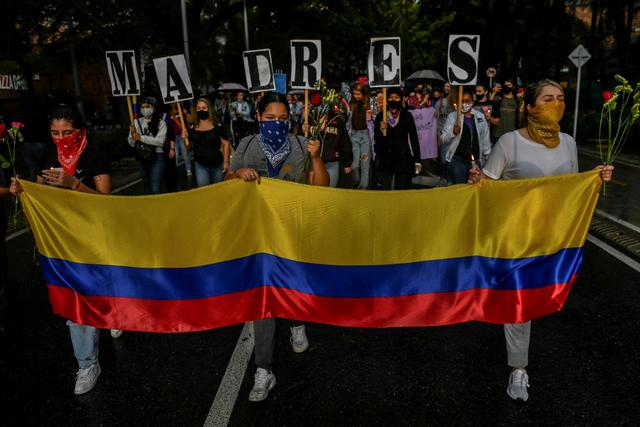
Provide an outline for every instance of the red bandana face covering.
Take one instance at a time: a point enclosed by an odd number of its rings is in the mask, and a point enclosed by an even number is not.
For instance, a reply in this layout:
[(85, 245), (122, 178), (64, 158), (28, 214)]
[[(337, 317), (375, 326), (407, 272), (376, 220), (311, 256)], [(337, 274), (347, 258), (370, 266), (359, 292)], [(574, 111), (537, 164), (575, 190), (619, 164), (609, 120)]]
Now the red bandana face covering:
[(53, 140), (57, 147), (58, 159), (64, 171), (71, 176), (74, 176), (79, 158), (85, 149), (87, 144), (86, 129), (80, 129), (67, 136), (59, 139), (54, 138)]

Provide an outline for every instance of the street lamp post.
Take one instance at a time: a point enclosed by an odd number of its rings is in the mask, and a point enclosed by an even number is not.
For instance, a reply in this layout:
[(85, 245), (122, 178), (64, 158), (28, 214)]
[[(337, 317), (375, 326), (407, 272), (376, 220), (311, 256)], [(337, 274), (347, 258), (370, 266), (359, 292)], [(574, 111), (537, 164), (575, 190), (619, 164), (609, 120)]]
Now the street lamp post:
[(188, 70), (191, 71), (190, 60), (189, 50), (188, 31), (187, 25), (186, 6), (186, 0), (181, 0), (182, 29), (183, 33), (184, 52)]
[(245, 38), (245, 42), (246, 50), (250, 50), (248, 23), (247, 5), (246, 0), (243, 0), (243, 12), (244, 24)]

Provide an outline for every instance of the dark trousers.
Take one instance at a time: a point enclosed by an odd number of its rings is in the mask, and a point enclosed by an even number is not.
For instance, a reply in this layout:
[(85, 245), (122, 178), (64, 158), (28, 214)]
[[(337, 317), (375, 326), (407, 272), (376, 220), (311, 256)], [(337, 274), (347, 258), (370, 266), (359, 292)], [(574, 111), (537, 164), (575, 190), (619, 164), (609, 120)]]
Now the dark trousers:
[(379, 175), (382, 190), (406, 190), (411, 189), (412, 180), (413, 174), (397, 174), (385, 172), (380, 172)]
[(276, 318), (268, 318), (266, 319), (258, 320), (253, 322), (254, 329), (255, 345), (254, 349), (255, 353), (255, 364), (260, 368), (271, 370), (273, 356), (276, 325)]
[(164, 154), (165, 165), (164, 170), (164, 179), (165, 185), (167, 192), (176, 192), (178, 189), (178, 169), (176, 163), (175, 156), (172, 160), (168, 154)]

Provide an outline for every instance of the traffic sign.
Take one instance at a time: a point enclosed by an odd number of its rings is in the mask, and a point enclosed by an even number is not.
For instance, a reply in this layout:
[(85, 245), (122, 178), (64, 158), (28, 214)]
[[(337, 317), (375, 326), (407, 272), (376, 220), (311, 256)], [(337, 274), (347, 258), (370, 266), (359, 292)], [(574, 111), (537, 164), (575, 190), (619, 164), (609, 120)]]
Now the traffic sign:
[(580, 45), (569, 55), (569, 59), (573, 62), (575, 66), (579, 68), (587, 62), (591, 58), (591, 54), (581, 45)]
[(487, 77), (492, 78), (496, 77), (497, 71), (495, 68), (491, 67), (487, 69), (486, 72)]
[(569, 59), (574, 63), (578, 70), (577, 76), (576, 91), (575, 107), (574, 114), (574, 121), (573, 134), (574, 140), (577, 136), (577, 129), (579, 106), (580, 95), (581, 79), (581, 67), (591, 58), (590, 54), (581, 44), (569, 55)]

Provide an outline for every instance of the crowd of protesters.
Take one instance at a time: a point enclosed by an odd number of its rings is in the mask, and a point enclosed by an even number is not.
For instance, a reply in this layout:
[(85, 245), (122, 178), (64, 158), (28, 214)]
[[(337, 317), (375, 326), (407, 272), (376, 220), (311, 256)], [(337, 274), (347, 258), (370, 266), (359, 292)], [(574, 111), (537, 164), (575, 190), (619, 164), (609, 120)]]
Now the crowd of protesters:
[[(318, 124), (305, 123), (304, 103), (298, 93), (282, 94), (270, 92), (251, 98), (244, 92), (199, 98), (192, 106), (184, 105), (184, 127), (174, 104), (168, 110), (152, 96), (141, 97), (140, 113), (131, 126), (126, 140), (140, 165), (140, 172), (149, 194), (175, 191), (179, 188), (177, 175), (184, 167), (187, 185), (201, 187), (232, 179), (257, 182), (263, 177), (288, 180), (304, 184), (368, 190), (407, 190), (412, 188), (414, 176), (430, 172), (421, 157), (418, 131), (410, 110), (432, 108), (436, 114), (439, 155), (433, 162), (444, 183), (453, 184), (475, 183), (485, 179), (516, 179), (572, 173), (578, 170), (576, 144), (572, 137), (560, 132), (559, 122), (564, 112), (564, 93), (561, 85), (545, 79), (520, 91), (510, 79), (491, 87), (483, 83), (463, 92), (460, 99), (447, 83), (416, 84), (411, 88), (388, 88), (384, 101), (382, 91), (373, 92), (362, 82), (352, 84), (348, 90), (340, 90), (335, 109), (323, 114)], [(61, 105), (48, 114), (49, 139), (39, 136), (30, 141), (45, 146), (23, 175), (26, 179), (75, 191), (108, 195), (111, 190), (111, 172), (108, 159), (87, 137), (87, 128), (78, 112), (68, 105)], [(68, 322), (74, 351), (79, 367), (74, 390), (76, 394), (86, 393), (95, 386), (101, 371), (98, 359), (98, 329)], [(512, 399), (528, 400), (528, 376), (526, 372), (531, 322), (505, 326), (509, 365), (513, 368), (509, 379), (507, 392)], [(255, 322), (255, 382), (248, 398), (253, 401), (264, 400), (275, 385), (275, 375), (271, 369), (275, 336), (275, 318)], [(0, 281), (0, 334), (5, 332), (7, 267), (4, 237), (7, 222), (4, 210), (0, 208)], [(309, 345), (304, 324), (290, 327), (292, 350), (304, 352)], [(3, 170), (0, 198), (9, 199), (22, 191), (19, 181), (13, 178), (9, 187), (10, 170)], [(610, 181), (613, 167), (599, 166), (601, 177)], [(0, 121), (0, 137), (11, 137), (5, 119)], [(313, 125), (320, 127), (317, 139), (306, 138)], [(111, 335), (118, 339), (123, 331), (111, 330)], [(24, 151), (25, 162), (30, 157), (30, 147)]]

